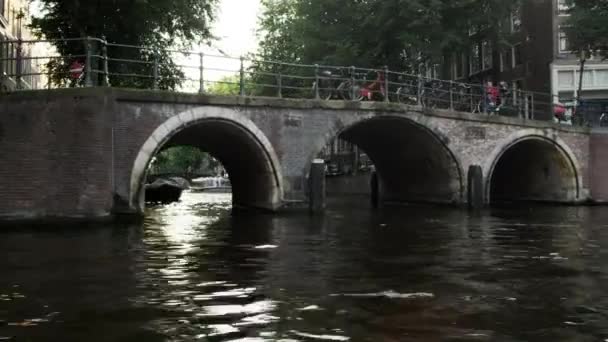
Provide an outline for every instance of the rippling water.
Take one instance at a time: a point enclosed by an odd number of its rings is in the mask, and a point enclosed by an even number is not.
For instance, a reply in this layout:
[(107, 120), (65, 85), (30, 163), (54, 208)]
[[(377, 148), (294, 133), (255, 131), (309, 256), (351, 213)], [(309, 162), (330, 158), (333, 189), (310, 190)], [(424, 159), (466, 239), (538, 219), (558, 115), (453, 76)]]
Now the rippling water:
[(410, 207), (372, 212), (364, 201), (337, 200), (324, 217), (311, 218), (306, 215), (257, 216), (230, 216), (230, 196), (187, 193), (180, 204), (150, 209), (144, 225), (16, 230), (0, 233), (0, 341), (414, 341), (608, 341), (608, 208), (547, 208), (495, 210), (476, 215), (453, 209)]

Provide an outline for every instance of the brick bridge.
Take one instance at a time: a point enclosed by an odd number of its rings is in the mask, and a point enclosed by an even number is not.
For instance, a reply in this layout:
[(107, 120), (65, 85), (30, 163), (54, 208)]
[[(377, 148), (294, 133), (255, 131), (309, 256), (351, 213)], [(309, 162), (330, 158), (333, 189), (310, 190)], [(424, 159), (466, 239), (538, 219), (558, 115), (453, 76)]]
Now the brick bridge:
[(308, 172), (312, 161), (329, 141), (338, 136), (359, 146), (373, 161), (382, 180), (383, 200), (399, 202), (420, 201), (438, 203), (462, 204), (467, 202), (467, 173), (470, 166), (479, 165), (483, 172), (484, 202), (489, 203), (495, 200), (525, 200), (570, 203), (605, 202), (608, 198), (608, 136), (605, 132), (514, 118), (470, 114), (385, 103), (272, 99), (267, 98), (225, 97), (100, 88), (81, 88), (60, 90), (19, 92), (3, 96), (0, 101), (0, 218), (8, 220), (58, 218), (107, 218), (117, 213), (141, 213), (144, 206), (142, 186), (148, 165), (155, 154), (168, 146), (182, 144), (197, 146), (210, 153), (223, 163), (231, 177), (234, 204), (240, 206), (277, 210), (289, 202), (306, 200)]

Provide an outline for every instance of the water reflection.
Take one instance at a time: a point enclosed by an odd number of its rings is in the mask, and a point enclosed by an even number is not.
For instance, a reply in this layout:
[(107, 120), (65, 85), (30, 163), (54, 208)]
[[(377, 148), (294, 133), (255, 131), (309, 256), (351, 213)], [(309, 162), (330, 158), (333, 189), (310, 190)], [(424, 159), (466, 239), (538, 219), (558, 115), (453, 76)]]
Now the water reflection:
[(1, 268), (6, 276), (0, 277), (0, 337), (16, 340), (109, 341), (434, 341), (442, 340), (521, 341), (602, 341), (608, 339), (608, 273), (607, 264), (608, 218), (605, 208), (540, 208), (498, 209), (474, 216), (459, 210), (417, 207), (370, 211), (366, 203), (340, 198), (324, 217), (251, 215), (231, 217), (229, 195), (185, 193), (181, 203), (151, 209), (143, 226), (84, 227), (80, 229), (14, 230), (0, 234)]

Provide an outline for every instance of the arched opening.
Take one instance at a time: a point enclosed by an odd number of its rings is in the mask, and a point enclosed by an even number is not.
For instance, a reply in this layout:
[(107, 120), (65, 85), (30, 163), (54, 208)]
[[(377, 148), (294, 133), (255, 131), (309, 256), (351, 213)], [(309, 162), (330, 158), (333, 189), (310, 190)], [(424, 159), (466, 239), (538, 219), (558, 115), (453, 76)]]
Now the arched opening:
[[(463, 194), (463, 186), (460, 166), (451, 152), (446, 145), (435, 132), (413, 121), (401, 117), (383, 116), (365, 120), (348, 127), (340, 132), (338, 136), (339, 140), (347, 142), (346, 146), (357, 152), (359, 157), (364, 156), (369, 159), (369, 164), (373, 164), (380, 182), (380, 202), (408, 202), (417, 203), (456, 204), (461, 203)], [(358, 186), (370, 186), (368, 182)], [(328, 190), (331, 195), (331, 190), (328, 183)]]
[(494, 204), (521, 202), (568, 203), (573, 203), (577, 200), (579, 187), (577, 171), (572, 159), (556, 142), (543, 137), (525, 137), (508, 146), (495, 162), (489, 178), (489, 203)]
[[(248, 128), (236, 121), (220, 118), (204, 118), (187, 122), (179, 121), (178, 126), (172, 129), (170, 122), (163, 124), (152, 136), (143, 148), (136, 160), (131, 182), (136, 186), (135, 192), (132, 197), (139, 209), (143, 211), (145, 200), (144, 185), (151, 162), (158, 153), (168, 148), (176, 146), (191, 146), (206, 152), (221, 164), (229, 177), (232, 188), (232, 199), (233, 207), (254, 209), (275, 210), (281, 205), (281, 178), (272, 148), (261, 132), (252, 130), (252, 124)], [(150, 153), (145, 151), (150, 142), (155, 146)]]

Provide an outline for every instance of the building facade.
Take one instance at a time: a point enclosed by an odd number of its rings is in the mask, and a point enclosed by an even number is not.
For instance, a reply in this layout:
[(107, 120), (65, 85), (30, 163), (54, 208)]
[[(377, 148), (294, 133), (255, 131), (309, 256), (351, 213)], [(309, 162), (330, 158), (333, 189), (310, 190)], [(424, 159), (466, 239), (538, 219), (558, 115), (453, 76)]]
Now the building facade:
[[(481, 30), (470, 29), (471, 45), (468, 50), (452, 54), (443, 71), (445, 77), (454, 80), (482, 83), (489, 81), (496, 83), (504, 81), (514, 90), (521, 90), (532, 93), (535, 101), (549, 105), (553, 103), (572, 103), (577, 99), (580, 76), (580, 63), (578, 53), (571, 51), (564, 28), (569, 17), (567, 0), (524, 0), (521, 6), (502, 22), (498, 24), (507, 37), (499, 42), (487, 38), (488, 34)], [(581, 100), (587, 104), (587, 108), (604, 107), (603, 102), (608, 103), (608, 64), (599, 58), (591, 59), (586, 62), (583, 78)]]
[[(36, 68), (28, 57), (31, 56), (32, 48), (31, 44), (21, 44), (14, 42), (20, 40), (28, 40), (32, 38), (32, 34), (27, 27), (30, 16), (28, 0), (0, 0), (0, 91), (4, 91), (16, 88), (19, 82), (22, 89), (38, 88), (40, 76), (36, 75)], [(23, 75), (18, 82), (16, 75)]]

